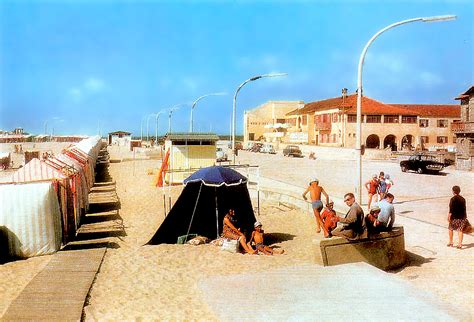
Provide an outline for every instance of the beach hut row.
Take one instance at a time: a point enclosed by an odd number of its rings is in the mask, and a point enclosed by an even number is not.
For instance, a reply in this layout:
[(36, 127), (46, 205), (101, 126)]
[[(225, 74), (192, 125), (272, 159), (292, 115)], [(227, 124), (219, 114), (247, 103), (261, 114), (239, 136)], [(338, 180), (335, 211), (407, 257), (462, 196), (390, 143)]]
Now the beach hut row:
[(74, 238), (81, 223), (81, 219), (88, 209), (88, 194), (94, 183), (95, 175), (95, 167), (102, 142), (100, 136), (93, 136), (86, 139), (66, 149), (61, 153), (42, 160), (34, 158), (23, 167), (19, 169), (5, 182), (0, 184), (0, 229), (3, 233), (3, 243), (2, 248), (7, 248), (9, 257), (29, 257), (54, 253), (59, 250), (61, 246)]

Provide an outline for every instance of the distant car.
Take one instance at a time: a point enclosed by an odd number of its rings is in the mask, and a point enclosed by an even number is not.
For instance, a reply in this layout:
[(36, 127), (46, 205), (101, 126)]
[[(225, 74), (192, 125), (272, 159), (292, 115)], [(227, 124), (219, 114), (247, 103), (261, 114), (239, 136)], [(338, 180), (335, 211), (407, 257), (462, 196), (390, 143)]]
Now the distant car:
[(283, 155), (286, 156), (301, 157), (303, 156), (301, 151), (299, 147), (295, 145), (288, 145), (284, 148), (283, 153)]
[(255, 143), (250, 150), (252, 152), (260, 152), (261, 149), (263, 145), (262, 143)]
[(218, 162), (227, 161), (228, 159), (228, 157), (224, 150), (221, 148), (216, 148), (216, 159)]
[[(242, 143), (237, 141), (235, 143), (235, 149), (238, 150), (242, 150), (243, 148)], [(232, 149), (232, 143), (229, 143), (228, 146), (229, 149)]]
[(412, 155), (408, 160), (404, 160), (400, 162), (401, 172), (407, 172), (408, 170), (415, 171), (420, 174), (427, 172), (438, 172), (442, 170), (446, 166), (442, 163), (437, 161), (433, 156), (427, 155)]
[(261, 153), (263, 153), (276, 154), (276, 152), (272, 144), (268, 143), (264, 143), (260, 150)]
[(251, 141), (248, 141), (245, 145), (243, 149), (247, 151), (250, 151), (254, 145), (255, 143)]

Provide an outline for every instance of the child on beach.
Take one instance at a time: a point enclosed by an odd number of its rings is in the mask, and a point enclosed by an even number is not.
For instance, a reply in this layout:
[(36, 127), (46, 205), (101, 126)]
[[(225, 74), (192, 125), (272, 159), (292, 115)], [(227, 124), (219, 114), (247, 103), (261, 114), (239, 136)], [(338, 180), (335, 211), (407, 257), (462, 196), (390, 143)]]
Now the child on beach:
[(268, 246), (264, 245), (264, 232), (262, 228), (262, 225), (258, 220), (254, 225), (255, 230), (253, 231), (250, 239), (247, 246), (251, 247), (252, 240), (255, 244), (255, 246), (257, 253), (262, 253), (266, 255), (281, 254), (285, 251), (283, 250), (279, 250), (275, 249), (275, 250)]
[(305, 201), (308, 200), (306, 196), (308, 192), (310, 193), (311, 203), (313, 211), (316, 221), (316, 233), (320, 233), (322, 226), (324, 234), (324, 237), (328, 237), (328, 233), (323, 224), (320, 214), (320, 212), (323, 208), (323, 204), (321, 200), (321, 194), (325, 195), (327, 205), (329, 202), (329, 197), (328, 195), (322, 186), (319, 186), (319, 179), (313, 178), (310, 182), (308, 187), (305, 191), (302, 196)]
[(324, 209), (322, 213), (321, 214), (321, 220), (322, 218), (324, 228), (326, 229), (328, 233), (328, 237), (331, 237), (331, 231), (337, 227), (337, 221), (338, 223), (337, 215), (333, 208), (335, 202), (331, 201), (330, 201)]

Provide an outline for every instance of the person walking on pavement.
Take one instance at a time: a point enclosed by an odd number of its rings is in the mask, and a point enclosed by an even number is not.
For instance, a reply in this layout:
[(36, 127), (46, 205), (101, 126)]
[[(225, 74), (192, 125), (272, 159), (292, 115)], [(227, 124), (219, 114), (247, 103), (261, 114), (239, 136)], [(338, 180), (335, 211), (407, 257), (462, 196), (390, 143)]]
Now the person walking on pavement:
[(452, 189), (453, 196), (450, 200), (449, 206), (448, 221), (449, 241), (447, 245), (449, 247), (453, 247), (453, 232), (455, 229), (458, 233), (458, 243), (457, 248), (462, 250), (463, 232), (468, 223), (466, 211), (466, 202), (464, 198), (460, 194), (461, 190), (459, 186), (453, 186)]

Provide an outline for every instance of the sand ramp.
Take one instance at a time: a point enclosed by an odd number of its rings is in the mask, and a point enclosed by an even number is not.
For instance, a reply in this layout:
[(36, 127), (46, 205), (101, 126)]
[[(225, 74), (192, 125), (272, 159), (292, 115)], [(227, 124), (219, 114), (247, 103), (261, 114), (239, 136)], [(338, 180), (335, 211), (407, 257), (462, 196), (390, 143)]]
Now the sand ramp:
[[(216, 314), (219, 320), (232, 321), (323, 321), (346, 320), (375, 321), (453, 321), (457, 320), (452, 314), (452, 309), (445, 306), (430, 295), (420, 291), (407, 282), (364, 263), (353, 263), (331, 267), (324, 267), (308, 264), (252, 273), (209, 277), (199, 281), (199, 286), (209, 306)], [(375, 299), (372, 305), (368, 306), (366, 301), (371, 298)]]
[(101, 248), (99, 249), (94, 249), (70, 251), (62, 251), (57, 253), (43, 270), (35, 276), (15, 300), (11, 304), (1, 319), (2, 321), (21, 320), (50, 320), (73, 321), (81, 320), (83, 308), (88, 293), (101, 264), (107, 248)]

